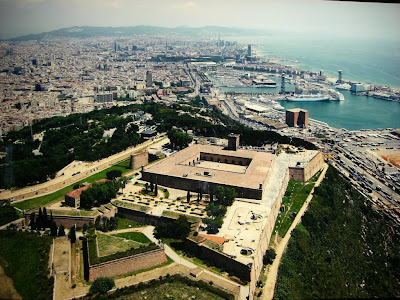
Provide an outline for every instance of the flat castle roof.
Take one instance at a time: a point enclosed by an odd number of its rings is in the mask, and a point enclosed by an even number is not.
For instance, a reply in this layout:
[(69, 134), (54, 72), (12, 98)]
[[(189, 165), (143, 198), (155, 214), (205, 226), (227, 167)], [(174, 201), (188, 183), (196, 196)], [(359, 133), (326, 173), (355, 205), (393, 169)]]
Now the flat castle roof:
[[(271, 153), (261, 152), (239, 149), (237, 151), (225, 150), (222, 147), (196, 144), (186, 148), (163, 160), (151, 166), (145, 168), (145, 172), (157, 174), (209, 182), (213, 183), (241, 187), (251, 189), (260, 189), (260, 183), (264, 183), (266, 179), (275, 156)], [(217, 161), (203, 161), (203, 157), (213, 157)], [(230, 158), (235, 160), (235, 164), (231, 164)], [(229, 163), (224, 163), (226, 158)]]

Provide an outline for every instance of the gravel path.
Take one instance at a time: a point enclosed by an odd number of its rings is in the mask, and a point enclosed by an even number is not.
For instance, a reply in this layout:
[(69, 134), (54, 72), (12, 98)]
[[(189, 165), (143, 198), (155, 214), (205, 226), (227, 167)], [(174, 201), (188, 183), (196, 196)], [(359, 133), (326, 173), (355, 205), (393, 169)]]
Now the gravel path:
[[(296, 216), (292, 224), (287, 232), (285, 236), (280, 242), (276, 248), (276, 257), (272, 264), (266, 270), (267, 281), (264, 287), (261, 299), (273, 299), (275, 287), (277, 279), (278, 271), (282, 256), (285, 251), (293, 230), (297, 226), (308, 207), (313, 195), (314, 188), (313, 188), (311, 192), (303, 205)], [(323, 170), (314, 187), (318, 187), (324, 177), (329, 166), (325, 163)]]

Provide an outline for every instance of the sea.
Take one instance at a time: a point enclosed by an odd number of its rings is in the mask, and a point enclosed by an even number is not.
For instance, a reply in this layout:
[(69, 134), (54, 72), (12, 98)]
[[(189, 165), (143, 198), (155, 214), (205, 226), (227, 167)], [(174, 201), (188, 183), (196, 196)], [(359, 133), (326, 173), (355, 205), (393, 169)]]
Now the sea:
[[(375, 38), (344, 38), (321, 36), (311, 36), (284, 33), (271, 35), (240, 37), (235, 38), (240, 44), (252, 44), (252, 48), (265, 57), (280, 58), (281, 63), (305, 70), (316, 71), (322, 71), (328, 76), (337, 78), (338, 70), (342, 70), (344, 80), (348, 80), (400, 88), (400, 40), (393, 38), (392, 40)], [(347, 91), (341, 91), (345, 98), (345, 101), (300, 102), (280, 101), (281, 105), (286, 109), (299, 107), (309, 110), (309, 117), (328, 123), (331, 127), (344, 128), (350, 130), (386, 128), (400, 128), (400, 103), (363, 96), (356, 96)], [(272, 93), (279, 92), (280, 80), (275, 78), (278, 85), (277, 89), (265, 88), (222, 88), (223, 91), (239, 91), (249, 93), (259, 92)], [(294, 90), (290, 85), (287, 89)]]

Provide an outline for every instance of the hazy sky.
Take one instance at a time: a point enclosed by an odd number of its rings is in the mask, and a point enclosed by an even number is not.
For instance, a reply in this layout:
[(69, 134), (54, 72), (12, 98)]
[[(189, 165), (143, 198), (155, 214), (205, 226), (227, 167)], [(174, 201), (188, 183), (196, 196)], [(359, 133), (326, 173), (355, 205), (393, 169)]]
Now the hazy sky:
[(49, 31), (65, 27), (86, 25), (95, 26), (124, 26), (147, 25), (173, 27), (182, 25), (196, 27), (207, 25), (211, 25), (252, 28), (275, 29), (279, 28), (296, 32), (324, 33), (328, 34), (391, 37), (400, 41), (400, 4), (389, 4), (341, 2), (314, 0), (0, 0), (0, 36), (7, 37)]

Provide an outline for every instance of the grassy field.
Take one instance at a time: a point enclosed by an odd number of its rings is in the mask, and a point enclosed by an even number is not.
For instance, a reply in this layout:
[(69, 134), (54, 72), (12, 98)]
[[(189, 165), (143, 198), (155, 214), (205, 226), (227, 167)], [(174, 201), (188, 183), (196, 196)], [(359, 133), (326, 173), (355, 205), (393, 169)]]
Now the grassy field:
[(124, 173), (131, 171), (129, 168), (129, 158), (124, 160), (123, 160), (116, 164), (102, 171), (68, 186), (51, 194), (46, 195), (19, 202), (12, 204), (14, 206), (21, 209), (25, 210), (29, 210), (41, 207), (57, 201), (63, 201), (65, 194), (73, 190), (73, 186), (77, 184), (82, 184), (80, 183), (87, 182), (92, 183), (100, 179), (106, 178), (106, 172), (113, 170), (120, 170)]
[(0, 226), (8, 223), (22, 217), (22, 214), (13, 207), (9, 205), (2, 205), (4, 206), (0, 206)]
[(15, 288), (24, 299), (52, 299), (53, 289), (53, 279), (48, 277), (49, 273), (48, 264), (50, 247), (53, 239), (49, 237), (40, 237), (34, 233), (18, 231), (0, 231), (0, 262), (6, 274), (13, 280)]
[(155, 288), (149, 289), (142, 291), (133, 293), (116, 299), (132, 299), (130, 300), (139, 299), (144, 299), (144, 297), (148, 297), (145, 299), (164, 299), (189, 299), (208, 300), (212, 300), (223, 299), (225, 298), (219, 297), (212, 293), (207, 291), (200, 291), (195, 287), (188, 286), (181, 282), (174, 282), (172, 283), (165, 283)]
[(200, 220), (200, 218), (198, 217), (191, 216), (174, 212), (170, 211), (164, 210), (162, 214), (164, 216), (178, 219), (180, 215), (181, 216), (186, 216), (189, 222), (199, 222)]
[(118, 206), (130, 209), (139, 211), (146, 212), (149, 208), (148, 206), (140, 205), (124, 201), (115, 200), (111, 201), (117, 206)]
[(137, 232), (125, 232), (127, 233), (122, 233), (114, 235), (113, 236), (135, 241), (136, 242), (144, 244), (147, 244), (151, 242), (143, 233)]
[(101, 256), (105, 256), (119, 252), (122, 252), (132, 248), (137, 248), (141, 246), (141, 244), (133, 240), (120, 238), (113, 236), (111, 236), (97, 232), (97, 236), (99, 251), (99, 255)]
[(140, 283), (136, 285), (120, 289), (106, 296), (109, 299), (139, 300), (146, 299), (158, 300), (171, 299), (191, 299), (206, 300), (211, 299), (215, 300), (224, 299), (234, 299), (233, 295), (227, 293), (219, 289), (212, 284), (201, 281), (193, 281), (186, 277), (178, 275), (173, 275), (157, 280), (153, 280), (147, 283)]
[[(285, 205), (285, 211), (279, 213), (277, 218), (273, 232), (273, 235), (278, 233), (280, 237), (284, 237), (294, 219), (310, 193), (314, 185), (320, 174), (319, 170), (311, 179), (304, 183), (290, 180), (286, 191), (284, 196), (282, 200), (282, 204)], [(273, 241), (273, 239), (270, 240)]]
[(118, 221), (118, 224), (117, 229), (124, 229), (140, 227), (140, 226), (137, 222), (127, 219), (119, 217), (117, 217)]
[(77, 210), (62, 210), (52, 209), (48, 209), (48, 213), (49, 215), (51, 211), (53, 214), (54, 215), (59, 215), (78, 216), (95, 216), (99, 213), (97, 211), (93, 211)]

